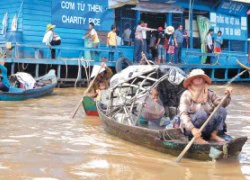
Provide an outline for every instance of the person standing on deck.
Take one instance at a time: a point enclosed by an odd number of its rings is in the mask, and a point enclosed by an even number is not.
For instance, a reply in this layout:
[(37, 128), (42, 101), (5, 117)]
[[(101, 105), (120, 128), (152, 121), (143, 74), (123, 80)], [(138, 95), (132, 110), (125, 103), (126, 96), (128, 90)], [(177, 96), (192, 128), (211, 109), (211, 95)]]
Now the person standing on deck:
[(49, 46), (51, 50), (51, 58), (54, 59), (55, 59), (56, 54), (56, 50), (51, 47), (53, 46), (60, 45), (61, 43), (61, 38), (56, 34), (54, 30), (55, 26), (56, 25), (48, 24), (47, 26), (47, 30), (43, 38), (43, 41), (41, 42), (45, 43), (45, 45)]
[[(213, 51), (213, 46), (212, 35), (214, 31), (213, 29), (209, 29), (208, 33), (206, 37), (206, 52), (208, 53), (212, 53)], [(207, 56), (207, 58), (205, 64), (211, 64), (211, 55)]]
[(142, 57), (141, 54), (143, 51), (143, 47), (144, 47), (142, 31), (144, 30), (149, 31), (154, 31), (155, 29), (144, 27), (143, 26), (144, 22), (142, 21), (140, 21), (140, 22), (136, 29), (135, 36), (135, 42), (134, 57), (134, 61), (135, 63), (139, 63), (139, 61), (140, 61)]
[(127, 24), (125, 27), (125, 29), (122, 35), (123, 41), (125, 46), (131, 46), (131, 32), (132, 32), (129, 25)]
[(156, 49), (158, 50), (158, 58), (156, 63), (159, 64), (162, 62), (163, 63), (167, 62), (166, 61), (165, 56), (166, 52), (164, 48), (165, 35), (163, 31), (163, 28), (162, 27), (158, 27), (158, 37), (156, 45)]
[[(91, 22), (89, 24), (89, 29), (88, 33), (84, 36), (83, 35), (83, 39), (89, 38), (89, 40), (91, 43), (90, 48), (98, 48), (100, 40), (99, 42), (99, 40), (98, 35), (95, 29), (94, 28), (94, 24), (95, 23)], [(90, 52), (91, 56), (91, 59), (94, 60), (95, 60), (95, 54), (97, 57), (98, 53), (97, 51), (92, 51)]]
[(168, 45), (167, 53), (168, 53), (170, 57), (169, 62), (170, 65), (171, 63), (172, 65), (174, 56), (175, 48), (175, 44), (173, 35), (174, 31), (174, 27), (172, 26), (168, 26), (166, 29), (166, 34), (167, 34), (169, 38), (168, 39), (168, 43), (167, 41)]
[(225, 122), (227, 113), (225, 107), (230, 103), (231, 99), (232, 88), (228, 87), (225, 91), (225, 94), (229, 94), (228, 98), (224, 103), (222, 107), (218, 110), (201, 133), (200, 134), (199, 129), (207, 119), (217, 105), (221, 102), (221, 98), (217, 97), (216, 93), (207, 87), (212, 83), (210, 78), (206, 75), (202, 69), (193, 69), (184, 81), (183, 85), (187, 90), (182, 93), (180, 100), (180, 106), (179, 106), (181, 122), (180, 127), (184, 130), (184, 134), (192, 138), (192, 136), (196, 137), (195, 142), (202, 144), (206, 144), (208, 139), (215, 141), (220, 142), (224, 141), (224, 139), (220, 138), (217, 133), (225, 130)]
[(117, 41), (116, 43), (117, 39), (116, 28), (113, 24), (111, 27), (111, 31), (108, 33), (107, 38), (107, 47), (111, 48), (110, 49), (109, 56), (109, 60), (114, 61), (114, 51), (117, 45)]
[[(144, 29), (142, 32), (143, 44), (143, 52), (146, 56), (147, 57), (148, 56), (147, 49), (147, 30)], [(149, 26), (147, 25), (149, 24), (145, 23), (144, 22), (143, 27), (147, 28)]]
[(151, 32), (150, 39), (150, 43), (149, 44), (151, 57), (153, 61), (155, 61), (157, 56), (156, 42), (157, 42), (156, 32), (154, 31), (155, 32)]
[(214, 53), (221, 53), (221, 47), (223, 43), (223, 39), (221, 35), (222, 35), (222, 32), (220, 31), (218, 31), (217, 36), (215, 39), (214, 44)]
[(0, 80), (0, 91), (7, 92), (9, 91), (10, 85), (7, 75), (7, 69), (4, 65), (0, 63), (0, 73), (1, 71)]
[(181, 59), (182, 53), (182, 47), (184, 38), (183, 35), (183, 27), (184, 26), (180, 25), (179, 24), (178, 29), (176, 29), (174, 34), (175, 48), (175, 55), (176, 63), (182, 63)]

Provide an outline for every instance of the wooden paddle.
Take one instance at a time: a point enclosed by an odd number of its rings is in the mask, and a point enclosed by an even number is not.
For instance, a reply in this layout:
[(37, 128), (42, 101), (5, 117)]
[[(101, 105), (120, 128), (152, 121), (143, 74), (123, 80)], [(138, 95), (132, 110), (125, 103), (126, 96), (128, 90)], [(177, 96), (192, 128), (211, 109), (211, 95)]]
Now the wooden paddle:
[(99, 70), (98, 71), (98, 72), (94, 78), (91, 82), (87, 89), (85, 90), (82, 97), (81, 98), (81, 99), (77, 105), (71, 117), (72, 120), (75, 116), (79, 108), (82, 103), (84, 96), (86, 96), (86, 95), (92, 87), (101, 70), (103, 67), (101, 66)]
[[(221, 101), (213, 111), (208, 118), (201, 127), (200, 126), (199, 132), (202, 132), (204, 128), (205, 128), (208, 123), (212, 118), (218, 110), (222, 105), (227, 98), (228, 98), (229, 94), (228, 92), (228, 94), (224, 96), (224, 97)], [(179, 163), (181, 159), (182, 159), (185, 154), (190, 148), (194, 142), (195, 141), (195, 137), (192, 138), (192, 139), (187, 145), (184, 149), (179, 155), (176, 160), (177, 163)]]

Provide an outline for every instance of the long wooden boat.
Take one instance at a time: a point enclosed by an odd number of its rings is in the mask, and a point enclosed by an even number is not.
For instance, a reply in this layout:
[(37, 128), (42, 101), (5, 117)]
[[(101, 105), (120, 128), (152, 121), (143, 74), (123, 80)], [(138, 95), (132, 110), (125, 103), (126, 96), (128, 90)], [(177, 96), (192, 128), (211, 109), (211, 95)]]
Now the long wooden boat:
[(29, 99), (34, 98), (38, 98), (44, 96), (49, 95), (54, 91), (52, 90), (56, 87), (57, 81), (54, 71), (51, 71), (46, 75), (37, 79), (38, 80), (41, 82), (44, 82), (44, 85), (45, 86), (32, 89), (26, 90), (22, 88), (17, 88), (11, 87), (9, 91), (10, 92), (0, 92), (0, 101), (20, 101)]
[[(169, 76), (175, 73), (175, 77), (179, 76), (183, 73), (175, 67), (171, 67), (166, 65), (167, 66), (160, 67), (152, 66), (152, 70), (147, 70), (143, 67), (138, 69), (144, 69), (143, 71), (137, 70), (136, 74), (130, 78), (121, 80), (118, 75), (111, 82), (111, 88), (107, 90), (106, 95), (101, 96), (101, 100), (97, 102), (97, 108), (100, 118), (103, 122), (105, 131), (113, 135), (133, 143), (158, 151), (176, 156), (180, 154), (181, 152), (189, 142), (188, 138), (184, 136), (180, 128), (155, 129), (151, 129), (144, 125), (140, 124), (140, 119), (138, 113), (137, 107), (140, 104), (136, 104), (139, 96), (142, 96), (148, 93), (151, 89), (157, 85), (161, 87), (163, 91), (168, 90), (168, 93), (164, 95), (169, 98), (164, 103), (164, 105), (173, 106), (177, 102), (179, 102), (179, 96), (183, 90), (180, 78), (179, 79), (179, 83), (172, 77)], [(184, 157), (200, 160), (220, 159), (238, 155), (240, 153), (243, 146), (247, 140), (247, 137), (231, 137), (224, 134), (225, 142), (213, 142), (209, 141), (209, 144), (193, 144)], [(126, 77), (126, 73), (122, 72), (124, 77)], [(117, 81), (122, 82), (115, 85)], [(135, 92), (133, 88), (138, 89)], [(140, 97), (138, 102), (141, 102)], [(152, 84), (149, 86), (148, 82)], [(172, 96), (174, 93), (176, 97)], [(169, 87), (173, 86), (172, 89)]]
[(96, 107), (96, 103), (92, 97), (86, 96), (83, 98), (82, 106), (83, 105), (84, 110), (86, 114), (86, 115), (91, 116), (98, 116), (97, 108)]

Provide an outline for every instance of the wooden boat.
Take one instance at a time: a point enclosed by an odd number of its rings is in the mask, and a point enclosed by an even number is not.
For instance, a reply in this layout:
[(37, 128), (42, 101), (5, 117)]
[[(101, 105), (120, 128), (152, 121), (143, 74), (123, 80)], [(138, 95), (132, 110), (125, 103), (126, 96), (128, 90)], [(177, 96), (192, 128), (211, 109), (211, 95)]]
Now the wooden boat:
[(55, 88), (57, 83), (57, 79), (55, 75), (55, 71), (53, 70), (51, 70), (47, 75), (37, 78), (37, 81), (44, 85), (33, 89), (26, 90), (22, 88), (18, 88), (12, 87), (10, 88), (9, 92), (0, 92), (0, 101), (20, 101), (29, 99), (33, 98), (37, 98), (48, 95), (52, 93), (54, 88)]
[[(100, 118), (103, 122), (105, 131), (113, 135), (136, 144), (144, 146), (151, 149), (176, 156), (180, 154), (181, 152), (189, 142), (188, 138), (184, 136), (180, 128), (174, 128), (170, 127), (166, 129), (151, 129), (144, 125), (140, 124), (140, 114), (143, 107), (139, 108), (141, 100), (140, 99), (142, 96), (147, 95), (152, 88), (157, 86), (161, 88), (159, 92), (164, 92), (167, 94), (161, 94), (160, 97), (169, 97), (163, 102), (165, 106), (172, 107), (178, 104), (180, 95), (183, 90), (182, 86), (182, 82), (185, 76), (181, 70), (175, 67), (165, 65), (163, 66), (152, 66), (151, 70), (144, 67), (137, 67), (140, 69), (134, 70), (137, 68), (131, 68), (125, 73), (126, 69), (121, 72), (122, 76), (119, 77), (119, 73), (115, 78), (111, 80), (111, 86), (97, 103), (97, 108)], [(209, 144), (193, 144), (184, 157), (200, 160), (206, 160), (227, 158), (231, 156), (234, 156), (240, 153), (243, 146), (247, 140), (247, 137), (231, 137), (224, 134), (225, 142), (209, 142)], [(138, 71), (131, 76), (133, 77), (123, 78), (135, 71)]]
[(96, 107), (96, 103), (92, 97), (86, 96), (83, 98), (83, 102), (82, 102), (85, 113), (89, 116), (98, 116), (97, 108)]

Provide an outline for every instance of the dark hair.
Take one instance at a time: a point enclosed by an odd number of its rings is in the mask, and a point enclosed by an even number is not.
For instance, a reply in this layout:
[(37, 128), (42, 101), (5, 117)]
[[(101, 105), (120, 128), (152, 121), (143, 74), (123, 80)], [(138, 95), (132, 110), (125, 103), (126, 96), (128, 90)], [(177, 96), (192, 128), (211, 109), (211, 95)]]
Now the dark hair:
[(216, 33), (218, 33), (222, 34), (222, 32), (220, 30)]
[(94, 23), (92, 22), (88, 23), (94, 27)]
[(210, 28), (208, 32), (209, 34), (209, 32), (213, 32), (215, 30), (211, 28)]
[(111, 26), (111, 30), (115, 29), (116, 27), (117, 26), (113, 25)]
[(144, 21), (140, 20), (139, 23), (139, 25), (144, 23)]

